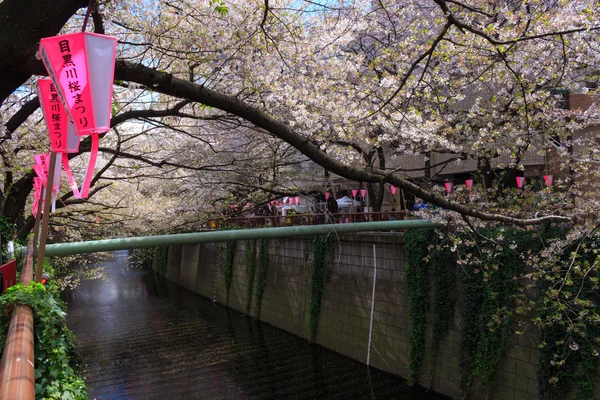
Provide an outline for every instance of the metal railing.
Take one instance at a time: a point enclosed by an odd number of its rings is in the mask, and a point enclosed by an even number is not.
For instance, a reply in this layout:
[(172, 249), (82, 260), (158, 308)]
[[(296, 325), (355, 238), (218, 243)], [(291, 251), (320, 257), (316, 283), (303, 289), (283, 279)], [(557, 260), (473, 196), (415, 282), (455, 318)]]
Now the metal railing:
[[(24, 305), (18, 305), (13, 308), (0, 368), (0, 400), (35, 400), (34, 338), (34, 331), (33, 312), (30, 306)], [(28, 285), (33, 278), (33, 240), (30, 239), (27, 249), (20, 281), (24, 285)]]
[(208, 229), (219, 229), (234, 226), (244, 228), (272, 227), (298, 226), (332, 224), (347, 223), (372, 222), (403, 220), (407, 217), (407, 213), (403, 211), (390, 211), (388, 212), (366, 212), (322, 213), (318, 214), (308, 213), (267, 216), (249, 216), (215, 219), (208, 221), (205, 227)]

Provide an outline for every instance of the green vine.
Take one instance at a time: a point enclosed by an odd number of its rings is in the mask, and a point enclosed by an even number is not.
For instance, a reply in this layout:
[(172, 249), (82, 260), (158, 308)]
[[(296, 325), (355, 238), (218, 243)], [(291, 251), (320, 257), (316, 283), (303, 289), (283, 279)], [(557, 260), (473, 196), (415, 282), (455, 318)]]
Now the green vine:
[(156, 270), (159, 275), (163, 276), (167, 273), (166, 272), (168, 261), (168, 247), (159, 247), (155, 249), (156, 255)]
[(224, 276), (226, 292), (226, 305), (229, 301), (230, 289), (233, 279), (233, 270), (235, 254), (236, 252), (237, 242), (235, 240), (226, 242), (226, 255), (224, 272)]
[(515, 318), (514, 311), (514, 303), (518, 293), (518, 277), (522, 273), (523, 263), (519, 254), (531, 247), (533, 237), (531, 232), (513, 229), (503, 230), (484, 230), (480, 232), (481, 237), (496, 239), (487, 240), (469, 240), (465, 238), (460, 250), (470, 261), (469, 267), (461, 268), (462, 303), (461, 314), (461, 388), (466, 395), (474, 389), (474, 383), (478, 381), (478, 389), (489, 390), (494, 383), (500, 359), (510, 345)]
[(266, 281), (269, 264), (269, 247), (270, 239), (261, 239), (260, 241), (258, 253), (258, 258), (257, 262), (258, 272), (256, 276), (256, 293), (255, 306), (257, 318), (260, 318), (260, 316), (262, 301), (263, 296), (266, 285)]
[[(577, 388), (572, 395), (575, 400), (593, 399), (594, 383), (600, 345), (600, 315), (597, 310), (597, 306), (600, 302), (599, 276), (597, 266), (599, 260), (600, 236), (595, 236), (581, 241), (574, 246), (566, 249), (561, 259), (554, 263), (555, 268), (563, 279), (557, 284), (556, 277), (548, 273), (540, 283), (540, 292), (543, 296), (542, 304), (536, 321), (541, 328), (541, 338), (538, 374), (538, 391), (541, 399), (563, 399), (572, 392), (572, 383), (577, 383)], [(568, 326), (564, 319), (569, 319), (572, 323)], [(570, 303), (567, 308), (564, 303)]]
[(454, 308), (456, 300), (456, 258), (454, 253), (444, 244), (439, 244), (429, 249), (430, 255), (428, 258), (428, 264), (432, 267), (433, 301), (432, 308), (433, 325), (432, 350), (433, 355), (437, 354), (441, 340), (445, 337), (449, 330), (454, 318)]
[(246, 269), (247, 284), (246, 299), (246, 314), (250, 315), (250, 311), (252, 298), (254, 284), (256, 265), (256, 248), (257, 244), (255, 239), (251, 241), (246, 241), (245, 263)]
[(407, 265), (406, 266), (406, 274), (408, 298), (408, 311), (410, 322), (409, 374), (408, 381), (411, 385), (417, 382), (421, 366), (425, 343), (425, 338), (426, 318), (429, 300), (428, 297), (428, 264), (426, 260), (428, 253), (427, 249), (432, 240), (433, 231), (429, 229), (416, 229), (412, 230), (407, 230), (403, 235), (403, 240), (406, 252)]
[(335, 239), (334, 235), (327, 235), (313, 236), (312, 241), (313, 256), (311, 270), (310, 302), (308, 323), (309, 335), (309, 341), (313, 342), (316, 336), (318, 327), (324, 285), (327, 275), (327, 257), (330, 253)]
[(79, 359), (75, 349), (73, 333), (66, 327), (65, 314), (66, 305), (58, 298), (58, 292), (54, 286), (50, 290), (38, 283), (32, 283), (27, 286), (18, 284), (8, 289), (5, 294), (0, 297), (0, 304), (4, 310), (0, 318), (0, 325), (3, 330), (0, 334), (0, 346), (4, 348), (10, 315), (10, 309), (17, 304), (25, 304), (31, 306), (34, 312), (35, 348), (35, 378), (36, 398), (51, 399), (87, 399), (85, 383), (79, 375)]

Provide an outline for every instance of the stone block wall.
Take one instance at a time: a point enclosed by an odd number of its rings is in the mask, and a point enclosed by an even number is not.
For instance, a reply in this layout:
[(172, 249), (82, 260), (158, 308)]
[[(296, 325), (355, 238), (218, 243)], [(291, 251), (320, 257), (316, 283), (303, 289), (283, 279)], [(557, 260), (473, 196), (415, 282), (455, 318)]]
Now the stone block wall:
[[(406, 378), (409, 373), (409, 325), (405, 268), (406, 262), (399, 233), (390, 233), (342, 235), (334, 244), (335, 249), (329, 261), (316, 342), (321, 345), (365, 363), (367, 358), (375, 260), (377, 265), (370, 365)], [(307, 324), (310, 301), (310, 284), (312, 253), (310, 237), (289, 239), (271, 240), (269, 247), (269, 266), (259, 319), (303, 338), (309, 338)], [(223, 275), (225, 260), (225, 243), (216, 243), (170, 247), (166, 277), (182, 286), (246, 314), (247, 281), (245, 262), (245, 242), (240, 240), (237, 244), (230, 295), (227, 300)], [(513, 338), (514, 343), (502, 359), (491, 398), (506, 400), (537, 399), (537, 367), (539, 338), (535, 331), (531, 330)], [(459, 398), (459, 362), (460, 352), (459, 307), (457, 302), (453, 325), (435, 355), (431, 353), (432, 330), (430, 316), (426, 333), (426, 348), (418, 384), (456, 398)], [(255, 305), (256, 288), (254, 288), (250, 315), (257, 316)], [(595, 398), (600, 399), (600, 382), (596, 387)]]

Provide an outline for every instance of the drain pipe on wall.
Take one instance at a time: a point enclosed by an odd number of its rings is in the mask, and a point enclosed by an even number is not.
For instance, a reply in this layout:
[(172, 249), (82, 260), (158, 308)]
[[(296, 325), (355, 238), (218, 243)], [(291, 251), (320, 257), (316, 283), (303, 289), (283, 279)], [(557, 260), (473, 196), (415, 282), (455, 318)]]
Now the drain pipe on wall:
[(368, 367), (370, 364), (370, 356), (372, 336), (374, 308), (375, 298), (376, 281), (377, 275), (377, 267), (376, 250), (376, 246), (377, 245), (373, 244), (373, 253), (374, 275), (373, 280), (372, 297), (371, 308), (370, 319), (370, 323), (368, 343), (368, 347), (366, 363)]

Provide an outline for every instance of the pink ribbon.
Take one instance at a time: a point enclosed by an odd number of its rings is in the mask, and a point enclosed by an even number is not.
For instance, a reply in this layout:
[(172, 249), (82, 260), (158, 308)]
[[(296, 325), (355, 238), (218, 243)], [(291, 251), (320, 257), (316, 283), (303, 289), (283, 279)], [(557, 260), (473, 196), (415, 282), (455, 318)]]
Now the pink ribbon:
[(97, 159), (98, 152), (99, 146), (99, 138), (98, 134), (92, 134), (91, 136), (92, 144), (91, 148), (90, 157), (87, 170), (81, 190), (81, 198), (87, 198), (89, 194), (89, 191), (91, 184)]

